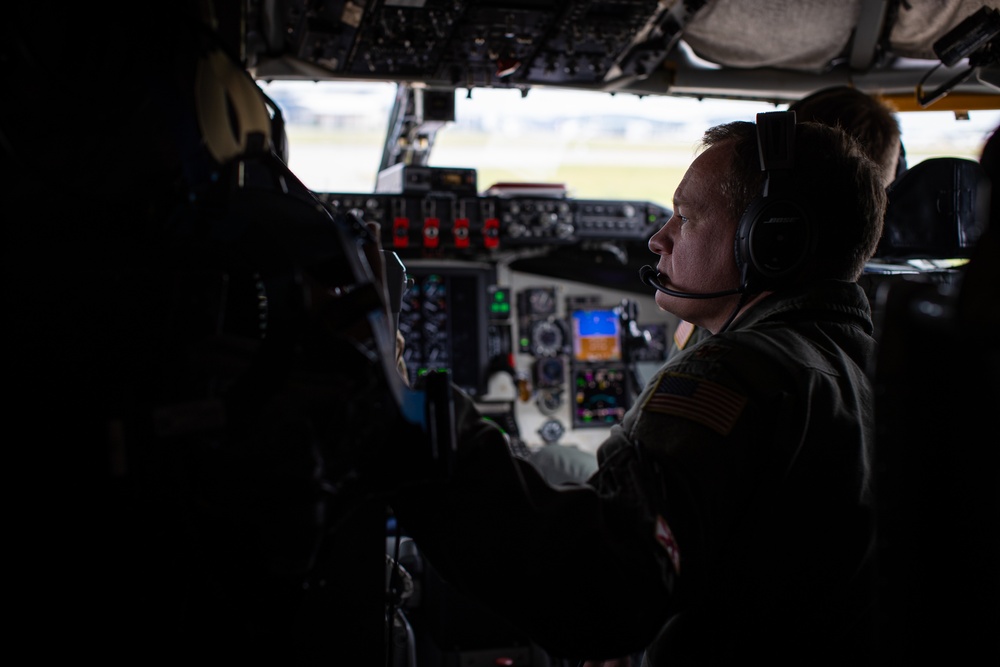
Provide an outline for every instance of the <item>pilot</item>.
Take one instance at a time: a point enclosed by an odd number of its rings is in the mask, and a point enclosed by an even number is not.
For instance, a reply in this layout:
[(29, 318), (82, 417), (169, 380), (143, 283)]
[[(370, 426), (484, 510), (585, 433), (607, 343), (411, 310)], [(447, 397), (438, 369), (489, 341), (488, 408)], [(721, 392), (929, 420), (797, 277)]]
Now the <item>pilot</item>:
[(873, 160), (881, 167), (883, 184), (886, 188), (907, 169), (905, 151), (901, 139), (901, 131), (894, 107), (880, 97), (846, 85), (840, 85), (816, 91), (791, 104), (788, 110), (795, 111), (798, 122), (817, 122), (839, 127), (853, 136)]
[[(703, 146), (673, 195), (673, 215), (648, 243), (659, 257), (653, 281), (657, 306), (714, 333), (712, 340), (675, 356), (658, 371), (598, 451), (599, 469), (584, 485), (551, 486), (530, 463), (513, 457), (500, 430), (479, 415), (470, 397), (453, 388), (457, 445), (450, 476), (397, 487), (389, 501), (397, 520), (443, 577), (520, 628), (553, 656), (594, 664), (624, 664), (641, 652), (643, 665), (731, 665), (758, 659), (770, 665), (865, 664), (871, 655), (869, 551), (873, 544), (869, 452), (873, 440), (872, 387), (866, 372), (876, 346), (868, 300), (857, 282), (880, 237), (886, 197), (879, 169), (844, 131), (814, 123), (794, 124), (792, 113), (759, 114), (757, 123), (733, 122), (711, 128), (703, 136)], [(734, 240), (751, 229), (763, 244), (781, 243), (767, 234), (797, 239), (801, 246), (783, 249), (787, 266), (775, 272), (752, 259), (762, 247), (734, 253)], [(784, 168), (761, 171), (758, 130), (766, 147), (775, 136), (787, 138)], [(419, 462), (417, 447), (400, 446), (400, 466)], [(689, 298), (712, 291), (726, 294), (717, 298)]]
[[(817, 122), (840, 127), (857, 139), (870, 156), (882, 169), (883, 184), (887, 189), (907, 168), (905, 150), (901, 140), (901, 132), (894, 107), (881, 98), (847, 85), (838, 85), (815, 91), (789, 105), (789, 111), (795, 111), (798, 122)], [(711, 333), (682, 320), (674, 330), (668, 355), (672, 355), (681, 350), (709, 337)]]

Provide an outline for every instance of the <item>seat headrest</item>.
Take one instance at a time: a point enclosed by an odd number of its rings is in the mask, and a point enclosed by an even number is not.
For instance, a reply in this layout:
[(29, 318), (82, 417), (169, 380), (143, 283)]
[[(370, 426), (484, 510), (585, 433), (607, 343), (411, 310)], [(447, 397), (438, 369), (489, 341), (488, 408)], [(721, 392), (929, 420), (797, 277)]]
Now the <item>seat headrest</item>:
[(888, 189), (888, 201), (883, 235), (875, 254), (876, 258), (888, 260), (969, 258), (976, 242), (987, 227), (989, 217), (990, 183), (985, 171), (977, 161), (967, 158), (944, 157), (925, 160), (905, 171)]

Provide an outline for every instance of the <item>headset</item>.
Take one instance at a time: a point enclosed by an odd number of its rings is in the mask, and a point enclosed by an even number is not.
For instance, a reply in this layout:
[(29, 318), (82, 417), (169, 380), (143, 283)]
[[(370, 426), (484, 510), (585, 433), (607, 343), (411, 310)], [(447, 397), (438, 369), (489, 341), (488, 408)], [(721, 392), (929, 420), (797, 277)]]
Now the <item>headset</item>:
[(818, 236), (812, 222), (802, 207), (793, 197), (790, 182), (794, 167), (795, 135), (795, 112), (791, 111), (759, 112), (756, 117), (757, 138), (761, 169), (765, 175), (761, 194), (752, 200), (739, 220), (735, 237), (734, 254), (740, 277), (740, 287), (722, 291), (701, 293), (681, 292), (663, 287), (654, 268), (644, 265), (640, 270), (640, 281), (668, 295), (684, 298), (715, 298), (737, 294), (750, 295), (782, 286), (801, 269), (814, 250)]
[(735, 258), (740, 271), (742, 289), (754, 293), (783, 286), (799, 270), (814, 251), (818, 235), (811, 221), (800, 204), (794, 199), (790, 182), (795, 164), (795, 128), (796, 116), (794, 111), (757, 113), (757, 134), (761, 168), (765, 175), (762, 193), (749, 204), (738, 225), (735, 242)]

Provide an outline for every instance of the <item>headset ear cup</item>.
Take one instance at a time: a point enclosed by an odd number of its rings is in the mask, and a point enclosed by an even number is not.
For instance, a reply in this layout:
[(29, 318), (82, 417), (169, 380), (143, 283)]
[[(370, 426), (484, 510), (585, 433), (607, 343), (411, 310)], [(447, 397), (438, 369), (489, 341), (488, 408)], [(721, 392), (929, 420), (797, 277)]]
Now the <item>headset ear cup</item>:
[(781, 285), (784, 279), (794, 275), (803, 265), (812, 252), (816, 239), (816, 235), (801, 207), (792, 201), (763, 197), (759, 197), (752, 201), (742, 216), (737, 229), (735, 248), (735, 257), (743, 282), (751, 289), (772, 289)]
[(261, 135), (264, 144), (270, 141), (271, 118), (256, 86), (230, 59), (223, 51), (216, 49), (209, 52), (199, 59), (195, 77), (196, 108), (199, 127), (208, 151), (217, 162), (222, 163), (245, 153), (250, 145), (250, 136), (256, 133)]
[(738, 223), (734, 249), (736, 262), (741, 280), (741, 284), (748, 287), (755, 287), (759, 282), (761, 276), (753, 269), (749, 245), (751, 229), (763, 202), (763, 197), (757, 196), (748, 206)]

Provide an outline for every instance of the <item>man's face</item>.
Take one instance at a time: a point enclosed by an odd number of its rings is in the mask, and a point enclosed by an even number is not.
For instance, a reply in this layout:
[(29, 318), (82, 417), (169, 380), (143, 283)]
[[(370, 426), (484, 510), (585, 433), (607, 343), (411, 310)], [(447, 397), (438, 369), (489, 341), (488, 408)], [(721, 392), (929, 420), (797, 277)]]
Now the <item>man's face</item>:
[[(649, 249), (660, 256), (656, 267), (664, 287), (680, 292), (703, 293), (735, 289), (740, 281), (734, 253), (734, 245), (737, 221), (726, 207), (719, 183), (732, 158), (730, 145), (723, 143), (708, 148), (693, 161), (675, 192), (673, 200), (673, 216), (649, 240)], [(658, 291), (655, 295), (656, 304), (662, 309), (714, 332), (720, 328), (738, 302), (739, 295), (707, 299), (697, 299), (676, 297)]]

